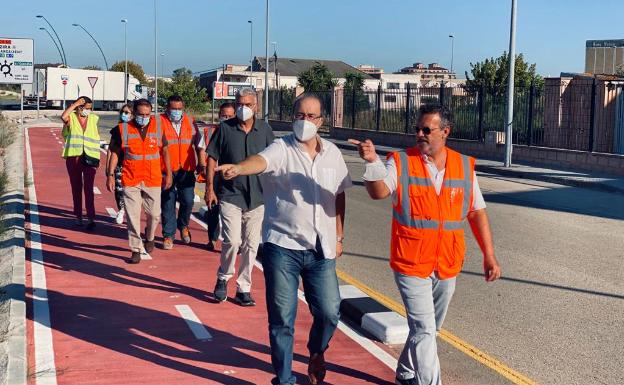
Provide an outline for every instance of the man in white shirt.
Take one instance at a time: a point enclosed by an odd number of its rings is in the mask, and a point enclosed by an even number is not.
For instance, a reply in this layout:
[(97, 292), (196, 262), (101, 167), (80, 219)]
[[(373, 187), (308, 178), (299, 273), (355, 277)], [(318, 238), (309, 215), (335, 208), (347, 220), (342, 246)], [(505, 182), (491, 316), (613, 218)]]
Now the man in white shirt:
[(294, 384), (296, 379), (292, 372), (293, 339), (299, 281), (301, 276), (306, 297), (314, 320), (307, 345), (310, 353), (308, 376), (312, 384), (322, 383), (326, 370), (324, 353), (338, 323), (340, 300), (334, 259), (342, 254), (343, 228), (345, 212), (345, 189), (352, 185), (345, 162), (339, 149), (332, 143), (319, 137), (316, 130), (323, 124), (322, 103), (318, 97), (305, 93), (295, 101), (294, 108), (293, 134), (277, 140), (263, 151), (235, 165), (225, 164), (217, 168), (227, 180), (240, 175), (262, 174), (264, 190), (265, 213), (263, 228), (263, 257), (272, 362), (276, 376), (271, 382), (276, 385)]
[(500, 277), (501, 269), (495, 256), (491, 233), (483, 199), (474, 170), (475, 160), (452, 150), (445, 145), (453, 125), (451, 112), (445, 107), (437, 105), (422, 105), (416, 128), (416, 146), (391, 154), (385, 166), (377, 155), (372, 141), (348, 140), (359, 147), (360, 156), (367, 162), (363, 177), (369, 195), (374, 199), (393, 198), (393, 213), (390, 254), (390, 264), (406, 309), (410, 332), (398, 362), (395, 383), (399, 385), (441, 385), (440, 367), (437, 353), (436, 332), (440, 330), (455, 288), (456, 277), (462, 269), (465, 250), (464, 234), (462, 222), (467, 219), (483, 254), (485, 280), (490, 283)]

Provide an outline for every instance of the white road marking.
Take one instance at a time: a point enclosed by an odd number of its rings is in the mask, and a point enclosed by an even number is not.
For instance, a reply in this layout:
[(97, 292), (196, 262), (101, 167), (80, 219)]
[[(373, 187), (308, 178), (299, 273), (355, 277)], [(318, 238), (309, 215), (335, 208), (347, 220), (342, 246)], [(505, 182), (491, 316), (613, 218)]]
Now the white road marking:
[(188, 305), (175, 305), (175, 307), (178, 312), (185, 321), (191, 330), (191, 331), (198, 340), (207, 341), (212, 341), (212, 336), (204, 326), (192, 310)]
[(117, 213), (113, 208), (107, 207), (106, 206), (106, 210), (111, 218), (116, 218)]
[(33, 305), (33, 333), (35, 360), (35, 367), (33, 373), (36, 385), (56, 385), (57, 383), (53, 344), (47, 288), (41, 239), (35, 183), (33, 170), (28, 127), (25, 131), (27, 173), (27, 179), (30, 183), (28, 189), (28, 207), (30, 215), (30, 238), (32, 281), (33, 293), (32, 297)]
[(101, 192), (98, 187), (94, 186), (93, 189), (94, 194), (97, 195), (101, 195)]
[[(377, 345), (371, 340), (341, 321), (339, 321), (338, 328), (341, 331), (384, 364), (391, 369), (395, 370), (397, 366), (397, 361), (394, 357)], [(191, 215), (191, 219), (195, 222), (199, 224), (202, 228), (207, 229), (207, 225), (193, 215)], [(298, 295), (299, 299), (306, 303), (304, 293), (300, 290), (298, 290)], [(255, 261), (255, 266), (261, 271), (263, 271), (263, 267), (259, 261)]]

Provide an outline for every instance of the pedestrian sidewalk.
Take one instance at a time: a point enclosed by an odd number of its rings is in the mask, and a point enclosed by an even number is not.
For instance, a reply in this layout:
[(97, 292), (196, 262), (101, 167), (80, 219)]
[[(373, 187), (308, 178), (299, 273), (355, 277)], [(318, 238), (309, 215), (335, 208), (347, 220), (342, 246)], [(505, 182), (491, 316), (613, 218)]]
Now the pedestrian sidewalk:
[[(26, 141), (27, 167), (32, 165), (32, 185), (28, 186), (29, 211), (26, 225), (28, 232), (26, 269), (29, 384), (118, 384), (122, 385), (217, 384), (245, 385), (268, 384), (273, 376), (270, 360), (264, 282), (260, 264), (254, 269), (252, 294), (257, 302), (257, 307), (243, 308), (230, 301), (216, 304), (212, 297), (219, 257), (218, 253), (205, 251), (204, 246), (207, 240), (205, 225), (194, 217), (191, 227), (193, 242), (189, 247), (176, 242), (174, 249), (168, 252), (158, 248), (136, 265), (127, 265), (125, 259), (129, 256), (126, 227), (114, 224), (115, 206), (113, 194), (107, 193), (102, 170), (96, 175), (95, 190), (97, 228), (92, 234), (75, 225), (72, 217), (71, 194), (61, 153), (60, 127), (30, 127)], [(342, 322), (326, 355), (328, 362), (327, 384), (342, 385), (375, 384), (392, 385), (396, 361), (385, 347), (363, 337)], [(296, 325), (293, 368), (299, 384), (306, 384), (308, 353), (305, 345), (312, 320), (301, 294)], [(235, 282), (229, 284), (229, 294), (233, 297)]]
[[(480, 172), (508, 177), (540, 181), (569, 186), (587, 188), (605, 192), (616, 193), (624, 193), (624, 177), (603, 174), (599, 173), (561, 169), (545, 168), (533, 165), (515, 164), (508, 168), (501, 162), (489, 160), (477, 159), (476, 171)], [(340, 149), (356, 151), (356, 147), (346, 141), (330, 138), (326, 138), (334, 142)], [(381, 156), (401, 149), (394, 147), (375, 145), (377, 151)]]

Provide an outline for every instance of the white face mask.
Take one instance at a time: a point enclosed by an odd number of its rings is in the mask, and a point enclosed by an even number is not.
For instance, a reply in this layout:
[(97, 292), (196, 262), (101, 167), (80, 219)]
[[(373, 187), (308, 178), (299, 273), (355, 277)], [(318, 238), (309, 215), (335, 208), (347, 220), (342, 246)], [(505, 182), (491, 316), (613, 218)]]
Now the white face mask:
[(81, 110), (80, 114), (82, 115), (80, 116), (87, 117), (91, 112), (91, 110), (86, 109), (82, 109), (84, 110)]
[(296, 138), (300, 141), (305, 142), (315, 137), (319, 128), (313, 123), (307, 120), (295, 120), (292, 125), (293, 131)]
[(252, 109), (246, 106), (239, 106), (236, 110), (236, 115), (239, 120), (243, 121), (247, 121), (253, 118), (254, 114), (254, 113)]

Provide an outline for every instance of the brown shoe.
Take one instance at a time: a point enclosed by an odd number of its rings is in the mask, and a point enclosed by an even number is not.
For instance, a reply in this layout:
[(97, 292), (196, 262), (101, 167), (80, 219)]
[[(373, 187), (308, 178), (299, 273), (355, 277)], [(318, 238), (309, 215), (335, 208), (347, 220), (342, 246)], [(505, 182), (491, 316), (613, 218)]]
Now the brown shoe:
[(152, 241), (145, 241), (144, 244), (144, 248), (147, 253), (152, 253), (153, 249), (154, 251), (155, 244), (154, 240), (150, 240)]
[(140, 263), (141, 259), (141, 255), (140, 252), (132, 252), (131, 256), (127, 261), (127, 263), (132, 264), (136, 264)]
[(163, 241), (163, 249), (166, 250), (171, 250), (173, 247), (173, 238), (169, 237), (165, 237)]
[(189, 227), (182, 227), (184, 228), (180, 229), (180, 235), (183, 242), (188, 245), (189, 244), (191, 243), (191, 234), (188, 228)]
[(314, 353), (310, 358), (308, 368), (308, 377), (312, 385), (322, 384), (326, 374), (326, 365), (323, 353)]

